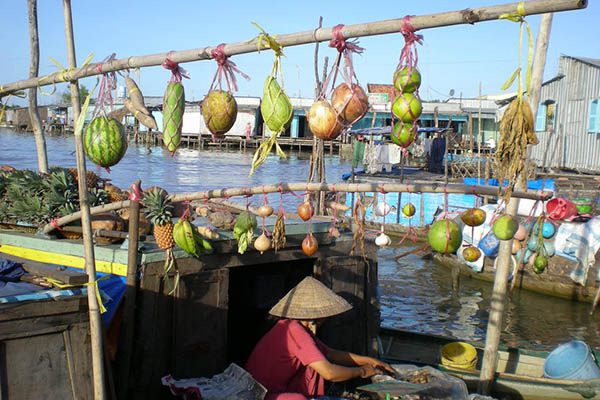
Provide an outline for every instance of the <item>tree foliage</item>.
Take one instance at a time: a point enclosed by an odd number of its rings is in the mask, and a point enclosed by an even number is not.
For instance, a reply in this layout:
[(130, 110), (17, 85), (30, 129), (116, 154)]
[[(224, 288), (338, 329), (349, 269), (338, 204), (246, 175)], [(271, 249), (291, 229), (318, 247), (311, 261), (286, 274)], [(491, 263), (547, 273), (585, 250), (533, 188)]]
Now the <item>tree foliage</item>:
[[(67, 89), (61, 93), (60, 96), (60, 103), (69, 106), (71, 105), (71, 94), (70, 89)], [(80, 103), (82, 106), (86, 98), (89, 94), (89, 89), (84, 85), (80, 85), (79, 88), (79, 93)], [(90, 104), (94, 104), (95, 100), (94, 99), (90, 99)]]

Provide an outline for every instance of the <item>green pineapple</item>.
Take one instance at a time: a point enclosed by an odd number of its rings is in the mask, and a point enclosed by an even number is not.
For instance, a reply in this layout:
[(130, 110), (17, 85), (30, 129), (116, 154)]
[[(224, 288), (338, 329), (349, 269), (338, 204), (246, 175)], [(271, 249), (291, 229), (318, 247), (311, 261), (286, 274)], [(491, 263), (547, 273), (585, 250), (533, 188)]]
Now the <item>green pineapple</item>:
[(172, 214), (174, 208), (172, 204), (167, 198), (167, 192), (159, 188), (155, 188), (144, 191), (141, 203), (145, 208), (145, 215), (152, 222), (154, 229), (154, 234), (155, 240), (159, 248), (166, 250), (174, 247)]

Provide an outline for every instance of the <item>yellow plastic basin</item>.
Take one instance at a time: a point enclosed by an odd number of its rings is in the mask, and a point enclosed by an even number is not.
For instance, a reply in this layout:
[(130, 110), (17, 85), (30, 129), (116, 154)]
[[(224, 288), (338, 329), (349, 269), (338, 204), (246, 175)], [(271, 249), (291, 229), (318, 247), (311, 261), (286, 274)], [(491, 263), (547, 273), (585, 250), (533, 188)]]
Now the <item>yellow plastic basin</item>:
[(478, 358), (476, 349), (470, 344), (462, 342), (453, 342), (443, 346), (440, 353), (441, 361), (442, 365), (452, 367), (466, 369), (474, 369), (476, 365)]

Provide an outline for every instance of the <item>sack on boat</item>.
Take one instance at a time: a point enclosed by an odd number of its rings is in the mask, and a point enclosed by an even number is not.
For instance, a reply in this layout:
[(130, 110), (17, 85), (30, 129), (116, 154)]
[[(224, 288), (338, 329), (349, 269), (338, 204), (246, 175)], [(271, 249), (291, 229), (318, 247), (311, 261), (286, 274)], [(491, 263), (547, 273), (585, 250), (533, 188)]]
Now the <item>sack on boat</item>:
[(469, 400), (469, 394), (465, 382), (458, 378), (450, 375), (428, 366), (422, 367), (406, 364), (393, 364), (392, 367), (396, 372), (395, 378), (385, 375), (376, 375), (372, 379), (375, 385), (385, 388), (385, 385), (393, 385), (394, 391), (394, 396), (416, 396), (433, 400)]
[(263, 400), (266, 394), (267, 390), (259, 383), (247, 371), (232, 362), (222, 373), (215, 375), (211, 378), (202, 377), (176, 380), (170, 374), (162, 378), (162, 384), (169, 387), (173, 395), (183, 395), (187, 399), (218, 400), (222, 399), (237, 400)]

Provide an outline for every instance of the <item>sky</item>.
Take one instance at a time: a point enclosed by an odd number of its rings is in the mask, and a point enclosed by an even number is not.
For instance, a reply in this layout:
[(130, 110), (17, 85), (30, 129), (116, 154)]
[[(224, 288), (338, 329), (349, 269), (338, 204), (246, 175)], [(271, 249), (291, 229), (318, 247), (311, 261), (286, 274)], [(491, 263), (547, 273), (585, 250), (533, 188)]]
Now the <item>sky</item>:
[[(305, 0), (301, 2), (247, 1), (201, 1), (105, 0), (101, 2), (72, 0), (76, 52), (79, 66), (91, 53), (96, 63), (114, 52), (117, 58), (163, 53), (173, 50), (197, 49), (218, 44), (247, 41), (256, 36), (258, 31), (250, 22), (256, 22), (272, 35), (307, 31), (315, 28), (321, 15), (324, 27), (380, 21), (411, 15), (423, 15), (509, 3), (501, 0), (493, 1), (441, 0), (360, 2), (351, 0), (343, 2)], [(447, 100), (452, 89), (455, 97), (471, 98), (478, 96), (480, 83), (484, 94), (502, 94), (501, 87), (518, 66), (519, 24), (503, 20), (420, 30), (424, 38), (423, 46), (418, 46), (418, 67), (422, 75), (420, 94), (424, 100)], [(557, 74), (560, 54), (600, 59), (600, 0), (590, 0), (587, 9), (554, 13), (544, 79), (549, 79)], [(11, 83), (29, 77), (29, 44), (27, 0), (5, 0), (3, 6), (3, 25), (0, 50), (4, 56), (0, 68), (0, 84)], [(363, 55), (354, 55), (354, 67), (359, 81), (366, 91), (367, 83), (390, 84), (405, 40), (400, 33), (359, 38), (359, 45), (365, 48)], [(67, 66), (62, 4), (61, 0), (40, 0), (38, 4), (38, 20), (40, 39), (40, 76), (57, 71), (49, 56)], [(290, 97), (313, 97), (315, 82), (313, 58), (314, 44), (284, 48), (283, 65), (284, 87)], [(239, 69), (251, 77), (250, 81), (239, 78), (238, 96), (261, 96), (265, 79), (272, 69), (273, 51), (232, 56)], [(216, 69), (216, 62), (209, 60), (181, 64), (191, 75), (191, 80), (185, 80), (186, 100), (201, 100), (208, 90)], [(162, 96), (171, 73), (158, 66), (143, 68), (137, 76), (132, 71), (131, 76), (140, 82), (141, 91), (147, 96)], [(319, 50), (321, 71), (324, 56), (329, 56), (331, 65), (337, 51), (322, 43)], [(540, 19), (538, 15), (527, 17), (535, 41)], [(56, 96), (39, 96), (39, 104), (56, 104)], [(79, 81), (90, 88), (96, 83), (95, 77)], [(524, 36), (522, 65), (525, 69), (527, 44)], [(11, 99), (10, 104), (26, 105), (26, 100)], [(57, 85), (57, 92), (68, 90), (67, 83)]]

